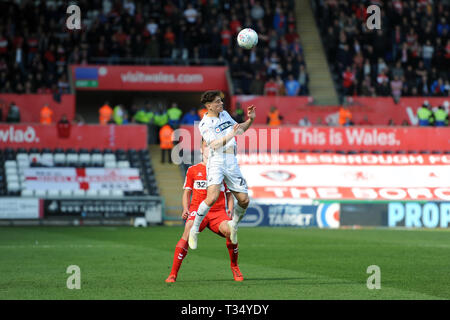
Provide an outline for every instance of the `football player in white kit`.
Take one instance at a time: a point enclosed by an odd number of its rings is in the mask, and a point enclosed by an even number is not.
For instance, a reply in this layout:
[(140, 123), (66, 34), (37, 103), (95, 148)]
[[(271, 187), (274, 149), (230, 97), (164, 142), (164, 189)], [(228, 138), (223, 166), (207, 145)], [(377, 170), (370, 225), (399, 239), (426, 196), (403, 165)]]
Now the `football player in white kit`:
[(220, 187), (224, 181), (237, 200), (237, 205), (235, 205), (232, 220), (228, 222), (230, 229), (230, 239), (233, 244), (237, 244), (237, 231), (239, 222), (241, 221), (249, 204), (248, 190), (246, 182), (240, 170), (236, 157), (237, 149), (235, 135), (243, 133), (250, 127), (256, 117), (255, 106), (251, 105), (247, 110), (248, 120), (239, 124), (223, 109), (223, 92), (216, 90), (210, 90), (202, 94), (201, 103), (207, 108), (207, 112), (199, 124), (199, 129), (202, 136), (208, 145), (210, 150), (207, 165), (207, 197), (199, 206), (193, 225), (190, 231), (188, 242), (190, 249), (197, 249), (197, 241), (201, 222), (218, 198), (220, 193)]

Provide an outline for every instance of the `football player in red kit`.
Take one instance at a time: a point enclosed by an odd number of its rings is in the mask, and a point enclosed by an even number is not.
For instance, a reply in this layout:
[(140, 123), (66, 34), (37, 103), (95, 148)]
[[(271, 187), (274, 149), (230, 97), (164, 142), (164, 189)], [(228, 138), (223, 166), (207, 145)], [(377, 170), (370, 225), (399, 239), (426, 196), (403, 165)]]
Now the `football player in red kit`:
[[(207, 192), (207, 181), (206, 164), (209, 151), (206, 143), (202, 140), (202, 162), (192, 166), (187, 170), (185, 182), (183, 187), (184, 191), (182, 199), (183, 210), (182, 217), (186, 222), (183, 234), (176, 246), (171, 273), (165, 281), (170, 283), (176, 281), (177, 275), (183, 260), (186, 256), (189, 248), (188, 241), (189, 233), (194, 221), (199, 204), (206, 198)], [(231, 214), (233, 211), (233, 196), (226, 187), (226, 185), (222, 184), (220, 195), (218, 199), (209, 211), (208, 215), (204, 219), (201, 224), (199, 230), (201, 232), (206, 227), (218, 235), (226, 238), (226, 246), (229, 252), (232, 273), (235, 281), (242, 281), (244, 280), (237, 263), (238, 257), (238, 244), (233, 244), (230, 240), (230, 231), (228, 223), (231, 219)], [(192, 201), (190, 201), (190, 197), (192, 192)]]

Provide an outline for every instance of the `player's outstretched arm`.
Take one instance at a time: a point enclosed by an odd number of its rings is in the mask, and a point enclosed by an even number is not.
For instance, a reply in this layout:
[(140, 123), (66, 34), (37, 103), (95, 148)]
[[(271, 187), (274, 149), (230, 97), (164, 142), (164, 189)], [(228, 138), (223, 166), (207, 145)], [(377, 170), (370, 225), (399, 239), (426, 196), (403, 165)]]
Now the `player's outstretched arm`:
[[(253, 105), (252, 105), (247, 108), (247, 113), (248, 117), (247, 121), (244, 122), (240, 124), (240, 129), (242, 130), (242, 134), (244, 132), (250, 127), (254, 120), (256, 116), (256, 112), (255, 111), (256, 107)], [(240, 134), (241, 132), (237, 133)]]
[(225, 137), (217, 139), (211, 142), (209, 145), (210, 148), (215, 149), (219, 148), (227, 144), (231, 139), (235, 137), (239, 130), (241, 130), (240, 128), (242, 124), (235, 124), (232, 131), (225, 136)]

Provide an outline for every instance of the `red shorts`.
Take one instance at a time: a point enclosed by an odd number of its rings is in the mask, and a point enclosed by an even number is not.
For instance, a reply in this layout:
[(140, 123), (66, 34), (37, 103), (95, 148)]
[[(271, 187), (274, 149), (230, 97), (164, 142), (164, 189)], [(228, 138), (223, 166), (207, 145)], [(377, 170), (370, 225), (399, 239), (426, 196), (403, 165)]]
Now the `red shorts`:
[[(203, 231), (204, 228), (207, 227), (212, 231), (217, 234), (223, 237), (226, 237), (220, 232), (219, 228), (220, 224), (224, 221), (228, 221), (232, 219), (227, 215), (227, 214), (225, 210), (221, 210), (223, 211), (208, 212), (208, 213), (204, 218), (200, 226), (199, 231), (199, 232)], [(192, 220), (192, 222), (195, 218), (197, 212), (195, 211), (191, 211), (187, 220), (187, 221)]]

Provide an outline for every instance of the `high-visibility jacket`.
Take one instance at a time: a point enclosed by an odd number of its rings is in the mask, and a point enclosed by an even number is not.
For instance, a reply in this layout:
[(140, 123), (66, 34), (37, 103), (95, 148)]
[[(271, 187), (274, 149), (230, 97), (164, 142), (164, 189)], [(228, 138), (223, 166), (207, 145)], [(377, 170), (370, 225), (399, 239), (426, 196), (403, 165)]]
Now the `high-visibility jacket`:
[(99, 123), (102, 124), (107, 124), (110, 119), (111, 119), (113, 112), (113, 111), (110, 106), (106, 105), (103, 105), (99, 110)]
[(342, 107), (339, 111), (339, 124), (341, 125), (345, 125), (348, 121), (352, 119), (352, 115), (350, 111), (343, 108)]
[(171, 120), (175, 120), (176, 121), (180, 119), (182, 115), (182, 111), (178, 108), (176, 107), (172, 107), (166, 111), (168, 115), (169, 121)]
[(51, 124), (52, 122), (53, 111), (47, 106), (45, 106), (41, 109), (40, 114), (40, 123), (43, 124)]
[(269, 121), (268, 125), (271, 126), (278, 126), (282, 123), (281, 122), (279, 115), (279, 111), (278, 110), (274, 110), (276, 111), (269, 112), (268, 117), (269, 117)]
[(116, 106), (114, 109), (113, 114), (113, 119), (116, 124), (121, 125), (123, 122), (123, 116), (124, 112), (120, 106)]
[(168, 117), (167, 113), (159, 114), (158, 113), (154, 115), (154, 124), (160, 127), (162, 127), (168, 123)]
[(432, 112), (427, 108), (422, 106), (417, 110), (417, 114), (419, 121), (419, 126), (429, 126), (430, 124), (430, 119)]
[(448, 115), (446, 111), (443, 109), (438, 109), (434, 112), (435, 120), (435, 125), (438, 126), (446, 126), (447, 124), (448, 118), (447, 120)]
[(135, 114), (134, 118), (136, 122), (143, 124), (149, 123), (150, 121), (153, 117), (153, 112), (147, 112), (144, 110), (140, 110)]
[(173, 144), (173, 135), (174, 131), (170, 126), (166, 124), (161, 128), (159, 132), (160, 140), (160, 148), (163, 149), (172, 149), (174, 145)]

